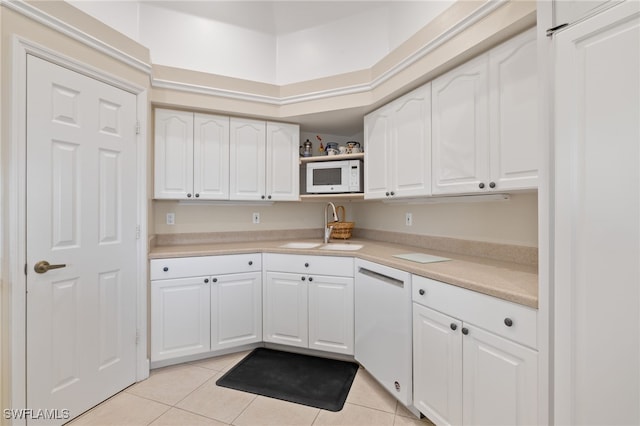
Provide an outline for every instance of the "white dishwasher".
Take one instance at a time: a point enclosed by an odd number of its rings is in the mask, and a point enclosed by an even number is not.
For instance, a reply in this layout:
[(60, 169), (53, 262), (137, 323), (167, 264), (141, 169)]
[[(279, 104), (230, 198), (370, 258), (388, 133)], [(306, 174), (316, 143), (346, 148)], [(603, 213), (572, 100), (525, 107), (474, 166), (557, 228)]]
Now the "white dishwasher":
[(406, 406), (412, 405), (412, 325), (411, 302), (411, 275), (406, 272), (368, 261), (356, 259), (355, 264), (356, 273), (355, 284), (355, 359), (385, 388)]

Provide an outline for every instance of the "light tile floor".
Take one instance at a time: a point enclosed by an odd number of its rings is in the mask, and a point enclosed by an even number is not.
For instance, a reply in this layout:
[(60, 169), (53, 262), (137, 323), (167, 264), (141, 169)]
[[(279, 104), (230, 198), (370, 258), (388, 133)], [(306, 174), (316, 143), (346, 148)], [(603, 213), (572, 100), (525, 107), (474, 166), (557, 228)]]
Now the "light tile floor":
[(426, 419), (419, 420), (388, 394), (363, 368), (359, 369), (343, 409), (339, 412), (333, 412), (216, 386), (215, 381), (249, 353), (242, 352), (189, 363), (153, 370), (149, 378), (128, 388), (69, 423), (70, 426), (94, 425), (143, 426), (201, 426), (229, 425), (244, 426), (271, 425), (285, 426), (322, 425), (368, 426), (379, 425), (391, 426), (408, 425), (422, 426), (433, 425)]

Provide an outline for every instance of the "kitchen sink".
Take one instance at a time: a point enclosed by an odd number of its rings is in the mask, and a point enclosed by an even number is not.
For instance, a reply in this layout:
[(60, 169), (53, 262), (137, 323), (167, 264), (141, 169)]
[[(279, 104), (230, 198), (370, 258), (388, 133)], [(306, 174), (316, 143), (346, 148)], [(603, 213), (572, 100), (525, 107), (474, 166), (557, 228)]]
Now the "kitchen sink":
[(279, 246), (280, 248), (301, 249), (308, 249), (315, 248), (321, 245), (321, 243), (305, 242), (291, 242), (283, 245)]
[(360, 244), (344, 243), (331, 243), (324, 245), (318, 249), (327, 250), (350, 251), (355, 251), (360, 249), (364, 246)]

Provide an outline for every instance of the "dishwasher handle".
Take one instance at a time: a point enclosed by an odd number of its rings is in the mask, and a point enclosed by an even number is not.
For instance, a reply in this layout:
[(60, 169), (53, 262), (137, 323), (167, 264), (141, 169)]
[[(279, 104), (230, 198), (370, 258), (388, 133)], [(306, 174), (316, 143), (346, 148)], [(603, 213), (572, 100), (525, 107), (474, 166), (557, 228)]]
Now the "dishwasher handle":
[(404, 281), (394, 278), (378, 272), (373, 271), (367, 268), (359, 267), (358, 269), (358, 273), (390, 284), (398, 286), (402, 288), (404, 287)]

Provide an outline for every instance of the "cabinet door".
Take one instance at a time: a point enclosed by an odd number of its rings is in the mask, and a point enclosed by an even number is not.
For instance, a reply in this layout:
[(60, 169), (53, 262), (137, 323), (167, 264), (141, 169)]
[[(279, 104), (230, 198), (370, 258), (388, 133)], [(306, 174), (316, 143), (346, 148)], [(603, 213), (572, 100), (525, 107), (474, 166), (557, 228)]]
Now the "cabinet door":
[(262, 281), (260, 272), (213, 276), (211, 282), (211, 350), (223, 349), (262, 341)]
[(207, 200), (224, 200), (229, 198), (229, 117), (199, 114), (194, 115), (194, 140), (193, 155), (194, 197)]
[(300, 171), (299, 162), (299, 146), (300, 142), (298, 125), (279, 123), (267, 123), (266, 146), (266, 153), (267, 157), (266, 168), (266, 191), (267, 199), (277, 201), (295, 201), (299, 199), (299, 175)]
[(464, 403), (462, 424), (469, 425), (527, 425), (538, 424), (537, 413), (537, 400), (538, 396), (537, 381), (537, 372), (538, 356), (537, 352), (468, 324), (464, 324), (469, 333), (463, 337), (463, 397)]
[(366, 199), (378, 199), (387, 198), (391, 190), (390, 173), (391, 161), (389, 155), (391, 140), (391, 111), (389, 107), (384, 107), (366, 116), (364, 120), (365, 156), (364, 164), (365, 180), (365, 185), (364, 190)]
[(490, 64), (490, 168), (491, 172), (489, 187), (497, 191), (520, 189), (537, 188), (539, 154), (538, 113), (537, 49), (535, 28), (519, 35), (489, 52)]
[(489, 118), (488, 85), (488, 56), (484, 54), (470, 61), (438, 78), (432, 82), (432, 120), (433, 132), (432, 136), (433, 172), (432, 193), (437, 194), (476, 192), (481, 191), (480, 186), (488, 189), (488, 122)]
[(267, 272), (264, 290), (263, 308), (264, 314), (264, 341), (308, 348), (308, 319), (307, 298), (308, 292), (306, 275), (274, 272)]
[(396, 197), (426, 196), (431, 194), (431, 84), (429, 83), (391, 103), (393, 113), (392, 142), (390, 154), (392, 163), (390, 170), (392, 186), (392, 191)]
[(606, 8), (621, 2), (623, 0), (556, 0), (553, 2), (554, 8), (554, 26), (560, 25), (566, 23), (571, 24), (592, 15), (596, 14)]
[(265, 162), (266, 156), (265, 145), (266, 123), (262, 121), (236, 118), (230, 118), (230, 200), (260, 200), (266, 198), (265, 189)]
[(183, 279), (161, 280), (151, 282), (151, 361), (157, 361), (210, 351), (210, 322), (209, 277), (195, 277)]
[(554, 283), (552, 297), (554, 301), (554, 412), (556, 424), (640, 424), (640, 266), (640, 170), (639, 166), (640, 150), (640, 1), (626, 1), (555, 35), (555, 79), (554, 194), (555, 216), (551, 216), (554, 232)]
[(309, 348), (323, 350), (338, 353), (353, 355), (354, 343), (354, 278), (321, 276), (314, 275), (309, 277), (308, 299), (309, 321)]
[(154, 158), (154, 198), (159, 199), (186, 199), (193, 194), (193, 113), (160, 109), (156, 109), (155, 113)]
[(460, 321), (426, 307), (413, 303), (413, 334), (414, 404), (417, 409), (438, 425), (457, 425), (462, 424), (462, 325)]

